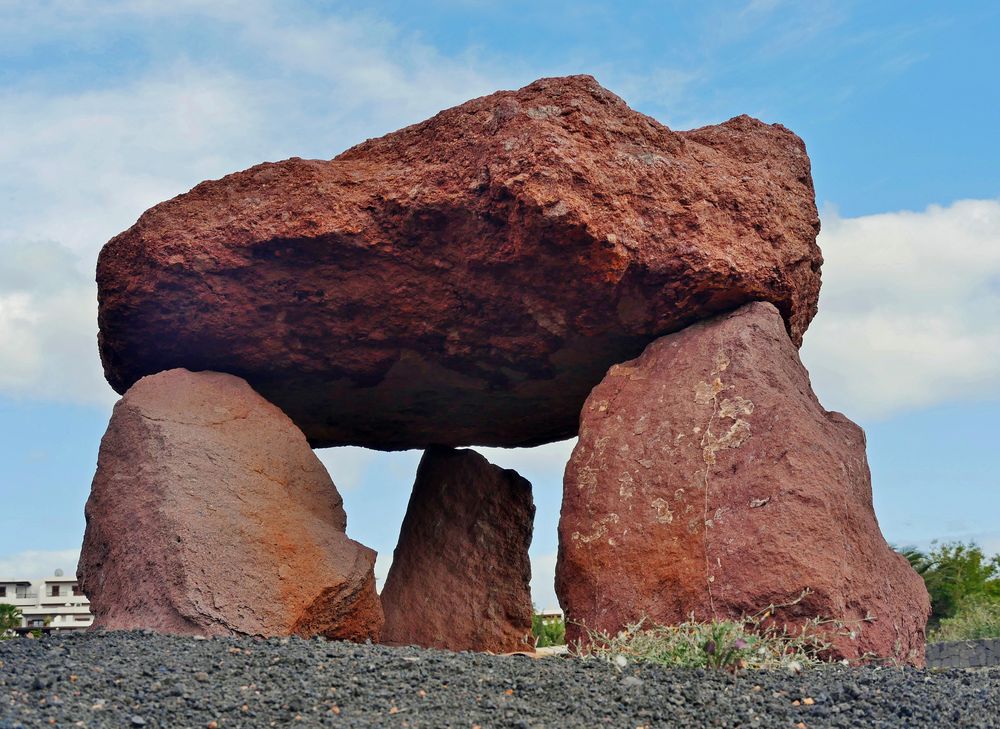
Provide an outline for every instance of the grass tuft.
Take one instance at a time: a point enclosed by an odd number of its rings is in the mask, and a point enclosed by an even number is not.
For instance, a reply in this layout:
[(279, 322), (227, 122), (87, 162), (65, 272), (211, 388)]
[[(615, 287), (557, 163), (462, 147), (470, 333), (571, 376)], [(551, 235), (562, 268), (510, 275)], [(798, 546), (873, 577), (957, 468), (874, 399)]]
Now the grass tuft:
[(790, 628), (774, 619), (776, 610), (796, 604), (808, 595), (807, 590), (795, 600), (783, 605), (772, 605), (758, 613), (735, 620), (699, 621), (692, 616), (687, 621), (674, 625), (655, 624), (645, 618), (613, 635), (603, 631), (587, 630), (588, 642), (574, 647), (578, 655), (595, 657), (609, 661), (621, 668), (630, 661), (646, 662), (668, 667), (717, 669), (735, 672), (742, 670), (789, 670), (794, 672), (824, 663), (831, 647), (828, 637), (831, 629), (850, 634), (841, 623), (827, 619), (815, 618)]

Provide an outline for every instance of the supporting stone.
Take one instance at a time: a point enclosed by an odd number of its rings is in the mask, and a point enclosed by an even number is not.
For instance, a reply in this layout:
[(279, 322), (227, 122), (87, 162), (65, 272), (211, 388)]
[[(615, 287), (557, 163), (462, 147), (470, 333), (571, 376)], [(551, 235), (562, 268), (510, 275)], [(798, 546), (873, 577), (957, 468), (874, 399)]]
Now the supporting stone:
[(530, 483), (513, 471), (501, 469), (474, 451), (435, 447), (427, 450), (421, 461), (393, 560), (381, 597), (386, 618), (382, 642), (459, 650), (506, 652), (532, 648), (529, 552), (534, 512)]
[(828, 625), (834, 655), (853, 659), (869, 653), (918, 665), (924, 661), (924, 629), (930, 606), (922, 580), (884, 541), (874, 514), (864, 432), (840, 414), (825, 411), (819, 404), (778, 311), (771, 304), (755, 303), (656, 340), (636, 359), (613, 367), (589, 396), (581, 416), (580, 438), (566, 469), (556, 590), (569, 621), (569, 639), (585, 635), (580, 624), (613, 632), (645, 616), (659, 623), (677, 623), (693, 614), (700, 619), (736, 617), (809, 595), (775, 616), (794, 625), (816, 615), (841, 621), (842, 629)]
[(325, 469), (291, 420), (237, 377), (220, 373), (173, 370), (140, 379), (118, 402), (101, 446), (97, 470), (86, 509), (87, 525), (78, 574), (96, 617), (94, 627), (109, 629), (151, 629), (167, 633), (217, 635), (315, 635), (352, 640), (379, 639), (383, 615), (374, 584), (375, 552), (347, 538), (343, 502)]

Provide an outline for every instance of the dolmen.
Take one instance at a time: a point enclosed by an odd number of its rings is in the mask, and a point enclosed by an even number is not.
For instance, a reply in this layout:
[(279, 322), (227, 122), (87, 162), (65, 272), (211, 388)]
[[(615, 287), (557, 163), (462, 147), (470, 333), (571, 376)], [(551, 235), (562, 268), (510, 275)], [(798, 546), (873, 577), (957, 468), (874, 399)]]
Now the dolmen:
[[(141, 628), (204, 635), (300, 635), (500, 652), (531, 648), (530, 545), (534, 509), (529, 482), (486, 461), (466, 446), (533, 446), (580, 435), (565, 474), (556, 586), (571, 638), (586, 641), (590, 630), (616, 631), (637, 620), (724, 619), (781, 604), (774, 617), (793, 629), (818, 616), (831, 621), (831, 658), (874, 657), (921, 665), (929, 603), (922, 581), (883, 539), (874, 515), (863, 431), (844, 417), (821, 408), (797, 352), (817, 308), (822, 260), (809, 159), (802, 140), (785, 128), (742, 116), (718, 125), (678, 133), (633, 110), (587, 75), (547, 79), (473, 100), (326, 160), (288, 159), (209, 181), (155, 207), (104, 246), (98, 261), (99, 347), (107, 381), (122, 395), (102, 443), (78, 574), (101, 628)], [(425, 450), (384, 589), (376, 594), (373, 551), (348, 538), (341, 497), (311, 448), (342, 446)]]

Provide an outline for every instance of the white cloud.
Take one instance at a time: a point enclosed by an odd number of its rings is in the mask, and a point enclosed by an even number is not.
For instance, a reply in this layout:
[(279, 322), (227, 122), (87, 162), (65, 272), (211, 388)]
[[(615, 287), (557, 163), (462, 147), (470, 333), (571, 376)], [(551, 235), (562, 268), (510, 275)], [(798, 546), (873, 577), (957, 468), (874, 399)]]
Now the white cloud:
[(0, 95), (0, 125), (9, 132), (0, 143), (0, 160), (6, 173), (0, 184), (5, 213), (0, 222), (0, 241), (55, 240), (93, 261), (104, 241), (132, 224), (143, 210), (196, 184), (205, 177), (217, 177), (232, 170), (232, 164), (252, 159), (244, 148), (254, 146), (260, 110), (242, 80), (223, 72), (206, 72), (181, 62), (171, 68), (113, 88), (64, 93), (10, 91)]
[(25, 579), (39, 579), (53, 575), (56, 569), (62, 569), (65, 575), (75, 575), (80, 552), (79, 548), (49, 551), (31, 550), (13, 554), (0, 555), (0, 577), (4, 578)]
[(536, 556), (531, 559), (532, 576), (531, 581), (531, 590), (532, 602), (538, 610), (559, 608), (559, 603), (554, 588), (557, 553), (551, 553)]
[(379, 553), (376, 559), (374, 570), (377, 590), (380, 594), (385, 585), (385, 580), (387, 576), (393, 560), (392, 553), (385, 554)]
[(0, 272), (0, 391), (20, 396), (108, 405), (117, 397), (104, 380), (97, 351), (96, 285), (80, 271), (77, 255), (57, 243), (28, 242), (3, 246), (5, 266)]
[[(62, 84), (67, 67), (0, 90), (0, 169), (0, 257), (20, 260), (17, 276), (0, 270), (0, 394), (82, 402), (105, 402), (112, 393), (102, 382), (96, 348), (96, 290), (92, 282), (97, 253), (107, 239), (131, 225), (143, 210), (198, 183), (262, 161), (296, 155), (330, 157), (352, 144), (421, 119), (449, 105), (520, 80), (510, 63), (499, 64), (469, 56), (447, 57), (391, 24), (372, 16), (319, 17), (314, 11), (288, 12), (286, 6), (272, 1), (155, 3), (135, 0), (103, 3), (41, 2), (15, 6), (0, 27), (0, 44), (10, 54), (30, 48), (33, 42), (62, 42), (68, 50), (105, 48), (117, 35), (145, 45), (135, 60), (92, 82)], [(227, 42), (210, 53), (188, 40), (192, 30), (210, 30)]]
[(950, 400), (1000, 397), (1000, 200), (963, 200), (946, 207), (932, 206), (921, 212), (904, 211), (841, 219), (833, 209), (824, 211), (820, 241), (825, 259), (819, 313), (806, 335), (802, 356), (811, 373), (816, 391), (825, 405), (858, 418), (877, 418)]

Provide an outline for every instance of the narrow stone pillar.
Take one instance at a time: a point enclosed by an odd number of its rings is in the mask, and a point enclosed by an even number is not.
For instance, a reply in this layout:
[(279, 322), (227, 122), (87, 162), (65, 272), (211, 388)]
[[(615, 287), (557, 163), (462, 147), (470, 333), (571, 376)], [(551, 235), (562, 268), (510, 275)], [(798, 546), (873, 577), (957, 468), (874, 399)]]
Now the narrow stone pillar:
[(826, 412), (819, 404), (778, 311), (770, 304), (754, 303), (656, 340), (636, 359), (612, 367), (587, 400), (581, 416), (580, 437), (565, 473), (556, 591), (567, 615), (569, 640), (585, 637), (580, 625), (613, 632), (645, 616), (665, 625), (680, 622), (692, 615), (699, 619), (736, 617), (795, 600), (807, 589), (809, 594), (792, 607), (777, 612), (775, 618), (795, 625), (815, 615), (842, 621), (842, 627), (828, 626), (836, 655), (853, 659), (868, 652), (920, 665), (924, 658), (924, 629), (930, 605), (922, 580), (884, 541), (874, 513), (863, 431), (839, 413)]
[(491, 464), (475, 451), (433, 447), (424, 452), (381, 598), (386, 619), (382, 642), (459, 650), (506, 652), (532, 648), (529, 547), (534, 514), (530, 483), (512, 470), (505, 470)]
[(225, 374), (174, 369), (138, 380), (117, 404), (101, 446), (96, 474), (86, 509), (87, 527), (77, 574), (94, 612), (96, 629), (150, 629), (171, 633), (212, 635), (317, 636), (354, 640), (378, 640), (383, 618), (374, 582), (375, 552), (347, 538), (342, 500), (324, 467), (290, 419), (239, 378)]

